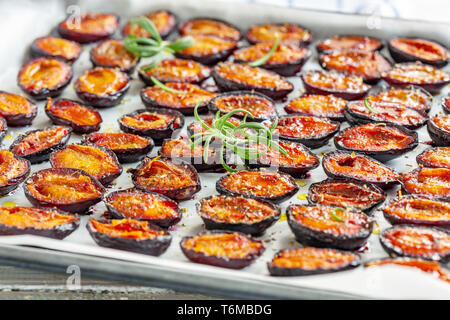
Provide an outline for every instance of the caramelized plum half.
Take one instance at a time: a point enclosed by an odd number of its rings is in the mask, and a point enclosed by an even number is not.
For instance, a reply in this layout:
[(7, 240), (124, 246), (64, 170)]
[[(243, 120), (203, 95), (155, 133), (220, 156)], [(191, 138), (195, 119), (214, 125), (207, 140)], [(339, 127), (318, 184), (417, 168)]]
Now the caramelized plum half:
[(450, 257), (450, 234), (446, 231), (437, 228), (420, 226), (406, 225), (398, 225), (385, 230), (380, 235), (380, 241), (382, 246), (392, 257), (401, 256), (405, 256), (415, 258), (419, 258), (427, 260), (438, 260), (447, 261)]
[(154, 147), (153, 139), (127, 133), (113, 132), (105, 132), (103, 133), (93, 133), (85, 137), (83, 141), (85, 143), (101, 146), (111, 149), (116, 155), (120, 163), (128, 163), (142, 160)]
[(0, 116), (5, 119), (9, 126), (25, 126), (31, 124), (33, 120), (37, 114), (37, 107), (34, 103), (22, 96), (15, 94), (9, 93), (4, 91), (0, 91)]
[(336, 35), (325, 39), (319, 42), (316, 46), (318, 52), (320, 53), (324, 52), (339, 51), (364, 51), (371, 52), (380, 50), (383, 46), (383, 42), (378, 39), (370, 37), (365, 36), (353, 35)]
[(425, 150), (415, 158), (418, 164), (424, 167), (437, 168), (445, 168), (450, 169), (450, 147), (441, 147), (437, 148), (431, 148)]
[(30, 170), (31, 165), (29, 161), (25, 159), (19, 157), (7, 150), (0, 150), (0, 196), (4, 196), (14, 190), (29, 176)]
[(439, 146), (450, 146), (450, 115), (436, 115), (428, 121), (427, 126), (427, 130), (432, 140), (434, 145)]
[(377, 92), (372, 94), (368, 97), (370, 102), (379, 102), (384, 101), (401, 104), (409, 108), (414, 109), (418, 111), (428, 113), (432, 106), (433, 98), (428, 92), (423, 89), (419, 87), (410, 86), (406, 88), (394, 88), (396, 87), (385, 88)]
[(157, 192), (175, 200), (186, 200), (192, 198), (193, 195), (201, 190), (200, 180), (197, 172), (192, 165), (179, 161), (173, 161), (167, 158), (158, 157), (154, 158), (146, 157), (138, 167), (133, 172), (132, 180), (135, 187), (141, 190), (149, 192)]
[(45, 112), (54, 124), (59, 125), (67, 126), (72, 128), (73, 132), (80, 134), (88, 133), (99, 130), (102, 119), (100, 113), (91, 108), (88, 107), (77, 101), (66, 99), (52, 100), (50, 97), (45, 108)]
[(51, 165), (55, 168), (71, 168), (84, 170), (104, 185), (108, 185), (122, 173), (122, 168), (117, 159), (116, 155), (108, 148), (102, 146), (92, 145), (73, 144), (52, 153), (50, 160)]
[(281, 99), (287, 96), (294, 88), (292, 84), (283, 77), (271, 71), (256, 67), (251, 67), (245, 64), (229, 63), (219, 63), (213, 70), (212, 75), (217, 85), (221, 91), (231, 91), (246, 90), (259, 92), (273, 99)]
[(373, 223), (369, 217), (360, 211), (353, 209), (336, 207), (321, 205), (292, 205), (287, 208), (288, 223), (297, 240), (301, 243), (312, 246), (334, 248), (346, 250), (354, 250), (359, 248), (365, 244), (372, 232)]
[(78, 228), (80, 222), (80, 218), (55, 209), (44, 209), (28, 207), (16, 207), (8, 208), (2, 207), (0, 210), (0, 235), (9, 235), (30, 234), (58, 239), (62, 239), (66, 237)]
[(85, 71), (77, 80), (74, 85), (76, 93), (80, 99), (93, 106), (98, 107), (108, 107), (116, 105), (120, 102), (130, 86), (129, 79), (127, 75), (118, 69), (99, 67), (95, 67), (95, 68)]
[(254, 170), (250, 171), (246, 170), (230, 173), (220, 178), (216, 183), (216, 190), (222, 194), (234, 196), (244, 196), (259, 200), (265, 200), (277, 203), (281, 202), (293, 196), (299, 189), (295, 180), (288, 174), (281, 172), (274, 172), (263, 170)]
[(71, 67), (62, 60), (50, 57), (40, 57), (31, 60), (22, 66), (18, 74), (17, 81), (20, 88), (31, 97), (37, 100), (42, 100), (48, 97), (58, 96), (70, 82), (73, 76)]
[(268, 264), (269, 273), (273, 276), (301, 276), (317, 274), (321, 274), (342, 271), (352, 269), (360, 265), (361, 258), (358, 254), (354, 253), (325, 248), (302, 247), (304, 248), (286, 249), (280, 250)]
[(424, 195), (436, 197), (445, 200), (450, 200), (450, 169), (442, 168), (420, 168), (412, 171), (402, 174), (402, 182), (403, 188), (407, 193)]
[(212, 231), (201, 233), (195, 236), (187, 237), (183, 238), (180, 244), (182, 250), (186, 257), (193, 262), (221, 267), (235, 269), (241, 269), (248, 266), (261, 256), (265, 249), (263, 242), (252, 238), (240, 232), (222, 231)]
[(231, 24), (222, 20), (209, 18), (196, 18), (185, 21), (179, 28), (179, 33), (184, 36), (189, 35), (193, 36), (198, 35), (215, 36), (221, 38), (230, 40), (237, 41), (242, 37), (241, 33), (238, 28)]
[(259, 43), (273, 43), (278, 36), (281, 44), (287, 44), (299, 46), (305, 46), (309, 44), (312, 40), (313, 36), (311, 32), (307, 29), (299, 25), (293, 24), (282, 23), (278, 24), (268, 24), (254, 25), (249, 28), (245, 35), (246, 39), (252, 44)]
[(114, 40), (106, 40), (100, 43), (95, 47), (91, 49), (90, 54), (90, 59), (94, 66), (104, 67), (117, 68), (124, 72), (128, 73), (133, 72), (139, 60), (139, 58), (133, 55), (131, 52), (127, 51), (122, 40)]
[(63, 21), (58, 26), (58, 33), (64, 38), (81, 43), (87, 43), (102, 40), (110, 37), (114, 33), (117, 28), (119, 23), (119, 19), (116, 15), (103, 13), (88, 12), (90, 13), (85, 13), (79, 16), (74, 20), (72, 16)]
[(199, 103), (201, 103), (198, 108), (198, 113), (205, 112), (208, 110), (207, 106), (210, 100), (216, 96), (216, 94), (203, 89), (196, 85), (188, 83), (170, 82), (165, 84), (168, 87), (175, 90), (184, 92), (183, 94), (170, 92), (156, 86), (143, 88), (140, 93), (141, 99), (146, 107), (153, 108), (164, 108), (173, 109), (178, 111), (185, 115), (193, 115), (195, 106)]
[(98, 180), (82, 170), (69, 168), (50, 168), (38, 171), (25, 181), (24, 188), (25, 196), (33, 205), (41, 207), (54, 207), (64, 211), (84, 213), (93, 205), (101, 201), (105, 190)]
[(418, 144), (418, 137), (417, 133), (401, 127), (396, 127), (383, 124), (375, 124), (369, 123), (367, 124), (350, 127), (340, 132), (334, 139), (335, 146), (341, 150), (358, 152), (369, 156), (383, 162), (388, 161), (414, 149)]
[(81, 53), (82, 49), (81, 45), (76, 42), (60, 38), (49, 36), (41, 37), (34, 40), (31, 46), (31, 57), (39, 57), (46, 56), (55, 58), (59, 58), (67, 62), (72, 63), (78, 59)]
[[(187, 128), (188, 135), (191, 136), (197, 133), (201, 133), (206, 132), (206, 130), (199, 122), (193, 121)], [(227, 121), (236, 126), (238, 126), (239, 125), (241, 120), (237, 118), (233, 117), (229, 117)], [(208, 118), (201, 119), (205, 122), (204, 123), (211, 127), (214, 120), (213, 116)], [(242, 138), (244, 137), (243, 135)]]
[(47, 128), (29, 131), (23, 135), (19, 136), (12, 144), (10, 147), (10, 151), (19, 156), (28, 160), (33, 164), (42, 162), (48, 160), (52, 152), (65, 146), (69, 140), (72, 130), (71, 128), (62, 126), (55, 126)]
[[(152, 21), (161, 37), (164, 39), (168, 37), (175, 29), (177, 24), (177, 20), (176, 16), (172, 13), (166, 10), (159, 10), (146, 14), (145, 17)], [(139, 37), (148, 38), (152, 37), (150, 33), (138, 25), (134, 25), (132, 29), (129, 21), (122, 29), (122, 33), (124, 37), (129, 36), (131, 33)]]
[(450, 54), (447, 48), (437, 42), (418, 38), (396, 38), (389, 41), (388, 48), (391, 55), (396, 62), (410, 62), (419, 61), (423, 63), (433, 65), (437, 67), (442, 67), (446, 65), (450, 56)]
[(288, 114), (297, 113), (303, 115), (326, 118), (333, 120), (340, 121), (344, 121), (344, 111), (347, 101), (341, 98), (336, 97), (332, 95), (317, 95), (305, 94), (298, 98), (292, 100), (283, 108)]
[(146, 192), (130, 189), (129, 190), (117, 191), (111, 193), (105, 197), (104, 202), (108, 210), (113, 217), (119, 219), (130, 219), (143, 220), (162, 227), (169, 227), (179, 222), (182, 218), (182, 214), (176, 202), (160, 194), (151, 192)]
[(337, 97), (349, 100), (355, 100), (364, 97), (370, 89), (370, 85), (364, 83), (362, 77), (354, 76), (349, 76), (333, 71), (322, 71), (314, 70), (301, 73), (301, 77), (306, 91), (312, 94), (327, 95), (331, 94)]

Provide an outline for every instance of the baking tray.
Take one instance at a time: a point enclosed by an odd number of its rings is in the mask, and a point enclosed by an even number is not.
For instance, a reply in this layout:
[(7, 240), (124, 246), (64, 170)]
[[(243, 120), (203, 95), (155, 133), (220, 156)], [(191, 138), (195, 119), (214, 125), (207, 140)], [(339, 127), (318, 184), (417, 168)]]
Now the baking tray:
[[(203, 225), (193, 206), (200, 198), (215, 193), (215, 181), (222, 175), (211, 173), (200, 173), (202, 190), (192, 201), (182, 202), (180, 206), (187, 209), (182, 220), (173, 231), (173, 241), (168, 251), (160, 257), (153, 257), (100, 247), (91, 239), (85, 227), (88, 217), (82, 217), (81, 227), (63, 241), (27, 235), (0, 237), (0, 262), (10, 264), (65, 272), (68, 265), (74, 264), (79, 266), (83, 275), (95, 276), (187, 291), (237, 298), (279, 298), (302, 299), (347, 298), (423, 298), (450, 299), (450, 286), (428, 274), (409, 268), (393, 266), (366, 269), (361, 267), (354, 270), (322, 275), (302, 277), (269, 277), (266, 266), (278, 249), (298, 246), (285, 220), (281, 219), (262, 236), (267, 248), (263, 256), (248, 268), (238, 271), (191, 263), (182, 255), (179, 244), (181, 237), (203, 231)], [(244, 30), (252, 24), (267, 22), (287, 22), (303, 24), (313, 31), (316, 40), (334, 34), (364, 34), (388, 39), (396, 35), (413, 35), (431, 38), (444, 43), (450, 43), (449, 24), (389, 19), (382, 18), (379, 25), (382, 29), (371, 29), (367, 27), (368, 16), (291, 9), (253, 4), (187, 0), (181, 1), (170, 0), (146, 2), (136, 1), (100, 1), (80, 2), (82, 11), (95, 10), (119, 13), (122, 25), (130, 17), (161, 8), (172, 10), (181, 20), (197, 16), (206, 16), (224, 19), (237, 25)], [(16, 76), (20, 66), (27, 57), (26, 53), (27, 45), (35, 38), (51, 32), (56, 24), (64, 18), (66, 2), (18, 1), (9, 6), (9, 17), (18, 17), (26, 12), (30, 22), (34, 14), (39, 20), (39, 26), (17, 23), (23, 20), (15, 18), (2, 22), (9, 25), (0, 26), (5, 49), (0, 54), (0, 89), (20, 93), (16, 83)], [(101, 131), (118, 131), (117, 118), (121, 115), (143, 107), (138, 94), (143, 85), (135, 76), (128, 94), (120, 105), (100, 111), (104, 120)], [(307, 192), (310, 183), (323, 180), (326, 176), (320, 167), (311, 172), (311, 177), (302, 181), (298, 194), (282, 204), (282, 209), (293, 203), (305, 203), (301, 199)], [(414, 151), (388, 163), (394, 168), (402, 172), (411, 170), (416, 167), (415, 156), (429, 146), (422, 143)], [(368, 241), (368, 250), (362, 253), (363, 261), (387, 256), (380, 246), (377, 234), (373, 234)], [(74, 65), (74, 80), (91, 65), (88, 58), (90, 46), (84, 48), (81, 58)], [(124, 166), (124, 173), (119, 177), (111, 190), (133, 186), (126, 168), (136, 167), (137, 163)], [(19, 205), (28, 205), (21, 187), (12, 194), (1, 199), (0, 203), (13, 202)], [(43, 112), (44, 102), (38, 102), (39, 113), (33, 124), (33, 128), (42, 128), (51, 124)], [(7, 148), (16, 136), (30, 128), (10, 129), (2, 147)], [(299, 96), (303, 90), (300, 79), (290, 78), (296, 87), (289, 99)], [(303, 68), (306, 70), (319, 68), (315, 54)], [(442, 110), (438, 104), (441, 95), (449, 91), (448, 86), (437, 96), (431, 114)], [(378, 211), (375, 215), (381, 230), (389, 226)], [(71, 85), (64, 92), (62, 96), (68, 98), (77, 98)], [(99, 216), (106, 210), (102, 203), (94, 207), (94, 216)], [(418, 130), (420, 142), (430, 140), (425, 129)], [(320, 155), (335, 148), (330, 144), (314, 151)], [(48, 167), (48, 162), (31, 167), (33, 172)], [(82, 136), (72, 135), (71, 142), (78, 142)], [(193, 117), (187, 117), (186, 126), (192, 121)], [(283, 114), (283, 102), (277, 108)], [(9, 36), (8, 30), (14, 30), (14, 37)], [(151, 155), (158, 153), (156, 148)]]

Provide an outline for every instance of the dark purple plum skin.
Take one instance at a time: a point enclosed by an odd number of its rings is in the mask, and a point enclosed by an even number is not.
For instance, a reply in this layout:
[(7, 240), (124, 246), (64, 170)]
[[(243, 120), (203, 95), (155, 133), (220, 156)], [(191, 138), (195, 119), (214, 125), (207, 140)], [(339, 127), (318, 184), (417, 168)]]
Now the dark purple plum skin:
[(427, 123), (427, 130), (432, 141), (434, 146), (444, 146), (442, 147), (450, 146), (450, 133), (445, 130), (440, 128), (434, 123), (433, 119), (429, 119)]
[[(36, 116), (37, 114), (37, 106), (33, 102), (26, 98), (32, 107), (32, 111), (30, 113), (26, 114), (18, 114), (6, 117), (5, 115), (4, 118), (9, 126), (13, 127), (30, 125)], [(0, 90), (0, 94), (3, 93), (7, 93), (4, 91)]]
[(30, 173), (31, 168), (31, 164), (30, 161), (24, 158), (14, 155), (14, 158), (18, 161), (24, 162), (26, 164), (26, 168), (25, 171), (18, 175), (8, 180), (8, 181), (5, 185), (1, 186), (0, 187), (0, 196), (5, 196), (9, 194), (11, 192), (18, 188), (19, 184), (26, 180)]
[(115, 16), (117, 23), (115, 30), (113, 32), (91, 33), (85, 33), (67, 29), (62, 27), (61, 25), (65, 20), (58, 24), (57, 31), (63, 38), (81, 43), (87, 43), (94, 42), (106, 39), (110, 37), (115, 31), (119, 25), (120, 20), (118, 15), (112, 14)]

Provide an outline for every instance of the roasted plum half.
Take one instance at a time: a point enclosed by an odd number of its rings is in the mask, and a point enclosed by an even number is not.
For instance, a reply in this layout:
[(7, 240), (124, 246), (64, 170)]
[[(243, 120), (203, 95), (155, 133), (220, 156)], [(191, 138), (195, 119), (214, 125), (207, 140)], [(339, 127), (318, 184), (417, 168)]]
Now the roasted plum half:
[(344, 121), (344, 111), (347, 101), (341, 98), (336, 97), (332, 95), (321, 95), (305, 94), (298, 98), (291, 100), (283, 109), (289, 114), (295, 113), (303, 115), (326, 118), (333, 120), (340, 121)]
[(17, 77), (17, 82), (20, 88), (28, 95), (37, 100), (42, 100), (48, 97), (52, 97), (60, 95), (64, 89), (70, 82), (73, 76), (71, 67), (64, 61), (56, 58), (48, 57), (40, 57), (31, 60), (22, 66)]
[(388, 48), (391, 55), (396, 62), (413, 62), (418, 61), (438, 67), (442, 67), (446, 65), (450, 56), (450, 54), (447, 48), (437, 42), (418, 38), (396, 38), (388, 41)]
[(311, 184), (307, 198), (308, 202), (312, 204), (318, 204), (336, 206), (341, 206), (347, 208), (351, 208), (363, 211), (368, 213), (380, 204), (386, 199), (386, 193), (381, 189), (373, 184), (363, 183), (345, 179), (327, 179), (323, 181)]
[(229, 23), (222, 20), (217, 19), (205, 18), (195, 18), (185, 21), (179, 28), (179, 33), (184, 36), (190, 35), (191, 36), (199, 35), (214, 36), (225, 39), (234, 40), (232, 41), (237, 41), (242, 37), (240, 30), (235, 26)]
[(30, 49), (32, 57), (39, 57), (46, 56), (55, 58), (59, 58), (67, 62), (72, 63), (77, 60), (81, 53), (82, 49), (81, 45), (76, 42), (60, 38), (49, 36), (41, 37), (34, 40), (32, 44)]
[[(166, 10), (159, 10), (145, 14), (145, 17), (152, 21), (161, 37), (164, 39), (168, 37), (175, 29), (177, 24), (177, 20), (176, 16), (172, 13)], [(123, 28), (122, 31), (123, 36), (126, 37), (131, 34), (135, 35), (139, 37), (148, 38), (152, 37), (148, 31), (137, 25), (134, 25), (132, 29), (129, 21)]]
[(85, 137), (83, 141), (85, 143), (101, 146), (111, 149), (116, 155), (120, 163), (127, 163), (141, 161), (154, 147), (153, 139), (127, 133), (115, 132), (104, 132), (102, 133), (92, 133)]
[(450, 75), (446, 72), (428, 65), (423, 64), (419, 62), (413, 63), (401, 63), (394, 65), (391, 70), (383, 74), (382, 79), (392, 86), (408, 86), (413, 85), (424, 89), (431, 93), (437, 93), (445, 86), (450, 83)]
[(64, 211), (82, 213), (86, 212), (89, 208), (102, 200), (105, 189), (98, 180), (82, 170), (69, 168), (51, 168), (38, 171), (25, 181), (24, 186), (25, 197), (35, 206), (57, 208)]
[(127, 51), (122, 40), (110, 39), (112, 40), (106, 40), (100, 43), (95, 47), (91, 49), (90, 54), (90, 59), (94, 66), (104, 67), (117, 68), (124, 72), (128, 73), (133, 72), (139, 60), (139, 58), (133, 55), (131, 52)]
[(33, 120), (37, 114), (37, 106), (32, 102), (24, 97), (20, 95), (9, 93), (4, 91), (0, 91), (0, 116), (5, 119), (9, 126), (25, 126), (31, 124)]
[(160, 193), (172, 199), (180, 201), (191, 199), (193, 195), (201, 190), (200, 180), (197, 172), (193, 166), (179, 160), (174, 161), (167, 158), (159, 157), (152, 158), (146, 157), (138, 167), (133, 171), (132, 180), (135, 187), (143, 191)]
[(316, 247), (324, 247), (341, 249), (346, 250), (354, 250), (363, 246), (366, 242), (372, 232), (373, 223), (369, 217), (360, 211), (354, 209), (320, 205), (292, 205), (287, 208), (288, 223), (296, 238), (300, 243)]
[(294, 24), (282, 23), (277, 24), (266, 24), (254, 25), (249, 28), (245, 35), (247, 41), (252, 44), (261, 43), (273, 43), (278, 37), (281, 44), (287, 44), (299, 46), (305, 46), (309, 44), (312, 40), (313, 36), (311, 32), (307, 29), (299, 25)]
[(50, 209), (26, 207), (17, 207), (6, 208), (4, 207), (0, 208), (0, 235), (11, 235), (30, 234), (58, 239), (62, 239), (66, 237), (78, 228), (80, 221), (79, 217), (54, 209)]
[(267, 201), (253, 199), (240, 196), (234, 196), (221, 195), (217, 196), (210, 196), (201, 200), (197, 205), (197, 209), (200, 216), (205, 224), (205, 228), (209, 230), (220, 229), (240, 232), (253, 235), (260, 235), (280, 218), (281, 212), (279, 207)]
[(102, 40), (110, 37), (114, 33), (117, 28), (119, 23), (119, 19), (116, 15), (104, 13), (87, 12), (75, 18), (70, 17), (63, 21), (58, 26), (58, 32), (63, 38), (75, 41), (81, 43), (87, 43)]
[(365, 51), (369, 52), (378, 51), (383, 47), (383, 43), (381, 40), (374, 38), (365, 36), (353, 35), (336, 35), (325, 39), (319, 42), (316, 46), (316, 48), (319, 53), (337, 51)]
[(53, 168), (71, 168), (83, 170), (95, 178), (104, 185), (108, 185), (122, 173), (122, 167), (119, 163), (117, 157), (111, 149), (102, 146), (90, 145), (73, 144), (67, 146), (64, 148), (53, 152), (50, 158), (50, 162)]
[(199, 103), (198, 110), (199, 114), (208, 110), (208, 104), (210, 100), (216, 96), (216, 94), (203, 89), (196, 85), (188, 83), (170, 82), (165, 84), (168, 87), (174, 90), (183, 92), (183, 93), (167, 91), (156, 86), (143, 88), (140, 93), (141, 99), (146, 107), (153, 108), (162, 108), (173, 109), (178, 111), (185, 115), (193, 115), (195, 106)]
[(450, 257), (450, 233), (442, 229), (431, 227), (408, 225), (397, 225), (383, 231), (380, 235), (380, 242), (385, 251), (393, 257), (400, 256), (404, 256), (429, 260), (439, 260), (446, 262)]
[[(266, 62), (259, 67), (278, 73), (283, 76), (293, 76), (300, 72), (304, 64), (311, 57), (311, 53), (308, 48), (303, 48), (293, 45), (287, 45), (281, 44)], [(270, 43), (259, 43), (252, 46), (240, 49), (234, 52), (233, 55), (234, 61), (240, 63), (250, 63), (260, 59), (267, 55), (274, 46)]]
[(299, 187), (293, 177), (286, 173), (280, 172), (273, 172), (266, 170), (244, 170), (236, 172), (230, 173), (220, 178), (216, 183), (216, 190), (222, 194), (234, 196), (244, 196), (259, 200), (265, 200), (277, 203), (284, 201), (293, 196), (298, 191)]
[(427, 129), (428, 133), (433, 142), (433, 145), (438, 146), (450, 146), (450, 115), (436, 115), (428, 121), (427, 125)]
[[(283, 116), (278, 119), (277, 127), (274, 129), (273, 134), (283, 140), (287, 140), (304, 144), (306, 146), (312, 148), (318, 148), (326, 144), (340, 129), (340, 123), (326, 118), (322, 118), (311, 116), (307, 116), (296, 114)], [(273, 123), (273, 121), (267, 121), (263, 123), (269, 128)]]
[(153, 108), (155, 109), (140, 110), (124, 115), (118, 120), (121, 130), (127, 133), (150, 137), (153, 139), (156, 145), (160, 145), (164, 139), (170, 138), (184, 126), (184, 116), (180, 113), (174, 110), (158, 108)]
[(313, 70), (311, 71), (303, 72), (301, 76), (305, 89), (308, 93), (322, 95), (327, 95), (331, 94), (337, 97), (349, 100), (354, 100), (359, 99), (365, 96), (372, 86), (364, 83), (362, 77), (354, 76), (348, 76), (344, 74), (332, 71), (323, 71)]
[(418, 144), (418, 137), (417, 133), (402, 127), (398, 127), (382, 124), (375, 124), (369, 123), (367, 124), (350, 127), (342, 131), (334, 138), (334, 142), (337, 149), (346, 151), (357, 152), (364, 154), (383, 162), (388, 161), (414, 149)]
[(351, 123), (357, 124), (372, 123), (384, 123), (392, 125), (404, 127), (413, 130), (422, 126), (428, 121), (428, 115), (419, 111), (407, 107), (401, 104), (383, 101), (377, 102), (373, 102), (367, 101), (371, 109), (366, 108), (365, 101), (354, 101), (347, 104), (344, 114), (347, 120)]
[(442, 168), (420, 168), (412, 171), (402, 174), (402, 182), (403, 190), (408, 193), (425, 195), (435, 197), (446, 201), (450, 201), (450, 169)]
[(181, 220), (182, 216), (181, 210), (176, 202), (160, 194), (151, 192), (143, 192), (138, 190), (128, 189), (130, 190), (117, 191), (110, 193), (104, 199), (105, 204), (112, 217), (119, 219), (131, 219), (148, 221), (149, 222), (165, 228), (169, 227), (177, 223)]
[(29, 176), (30, 170), (31, 165), (29, 161), (25, 159), (19, 157), (7, 150), (0, 150), (0, 196), (4, 196), (14, 190)]
[(138, 70), (139, 77), (143, 82), (149, 86), (153, 86), (154, 84), (151, 78), (152, 76), (161, 82), (165, 83), (170, 82), (187, 83), (198, 84), (210, 77), (211, 72), (210, 68), (192, 60), (176, 59), (166, 59), (156, 66), (146, 70), (147, 65), (142, 66)]
[(71, 128), (62, 126), (55, 126), (47, 128), (29, 131), (23, 135), (19, 136), (12, 144), (10, 147), (10, 151), (19, 156), (28, 160), (33, 164), (42, 162), (48, 160), (52, 152), (63, 147), (68, 143), (72, 130)]
[(292, 84), (283, 77), (271, 71), (256, 67), (252, 67), (245, 64), (229, 63), (219, 63), (213, 70), (212, 75), (218, 87), (222, 91), (233, 91), (246, 90), (259, 92), (273, 99), (281, 99), (287, 96), (294, 88)]
[[(191, 122), (187, 128), (188, 135), (191, 136), (198, 133), (202, 133), (206, 132), (206, 130), (199, 122), (193, 121), (195, 122)], [(238, 126), (239, 125), (241, 120), (235, 117), (231, 117), (226, 121), (236, 126)], [(210, 127), (211, 127), (214, 120), (214, 118), (213, 117), (210, 117), (202, 119), (205, 124)], [(242, 138), (244, 137), (242, 134)]]
[(360, 51), (353, 50), (349, 51), (337, 51), (320, 55), (320, 64), (326, 69), (330, 69), (350, 75), (359, 76), (363, 78), (366, 83), (373, 83), (379, 81), (383, 72), (387, 72), (391, 69), (391, 65), (387, 59), (377, 52)]
[(184, 237), (180, 244), (182, 250), (186, 257), (193, 262), (221, 267), (235, 269), (241, 269), (246, 267), (253, 263), (265, 251), (265, 247), (262, 241), (254, 239), (247, 235), (239, 232), (225, 231), (210, 231), (201, 233), (195, 236)]
[(80, 134), (83, 134), (98, 131), (102, 122), (102, 118), (99, 112), (93, 109), (88, 107), (77, 101), (65, 99), (52, 100), (50, 97), (45, 108), (45, 112), (54, 124), (59, 125), (67, 126), (72, 128), (73, 132)]
[(450, 169), (450, 147), (440, 147), (436, 148), (431, 148), (425, 150), (415, 158), (418, 164), (424, 167), (437, 168), (445, 168)]
[(127, 75), (118, 69), (99, 67), (95, 67), (95, 68), (85, 71), (77, 80), (74, 85), (76, 93), (80, 99), (93, 106), (98, 107), (108, 107), (116, 105), (121, 101), (130, 86), (129, 79)]
[(273, 276), (301, 276), (328, 273), (349, 270), (359, 266), (361, 258), (358, 254), (326, 248), (302, 247), (304, 248), (286, 249), (280, 250), (268, 264), (269, 273)]
[(382, 89), (370, 94), (368, 98), (370, 102), (379, 102), (384, 101), (388, 102), (401, 104), (409, 108), (414, 109), (418, 111), (428, 113), (431, 108), (433, 100), (433, 96), (423, 89), (419, 87), (410, 86), (405, 88), (396, 87), (384, 88)]

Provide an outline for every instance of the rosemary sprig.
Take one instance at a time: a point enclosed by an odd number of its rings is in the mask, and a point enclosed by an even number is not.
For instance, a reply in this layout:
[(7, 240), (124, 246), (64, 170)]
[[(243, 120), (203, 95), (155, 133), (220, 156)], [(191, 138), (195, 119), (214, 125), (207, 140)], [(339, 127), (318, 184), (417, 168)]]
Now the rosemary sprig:
[(364, 99), (364, 104), (367, 110), (371, 113), (376, 113), (376, 112), (370, 104), (369, 99), (368, 97)]
[(272, 47), (268, 53), (259, 59), (256, 60), (248, 63), (249, 66), (253, 67), (257, 67), (262, 65), (266, 63), (272, 56), (276, 51), (279, 45), (279, 37), (277, 36)]
[(174, 89), (167, 86), (155, 78), (156, 77), (151, 76), (151, 79), (155, 86), (156, 86), (162, 89), (163, 90), (171, 93), (183, 95), (189, 93), (184, 91)]

